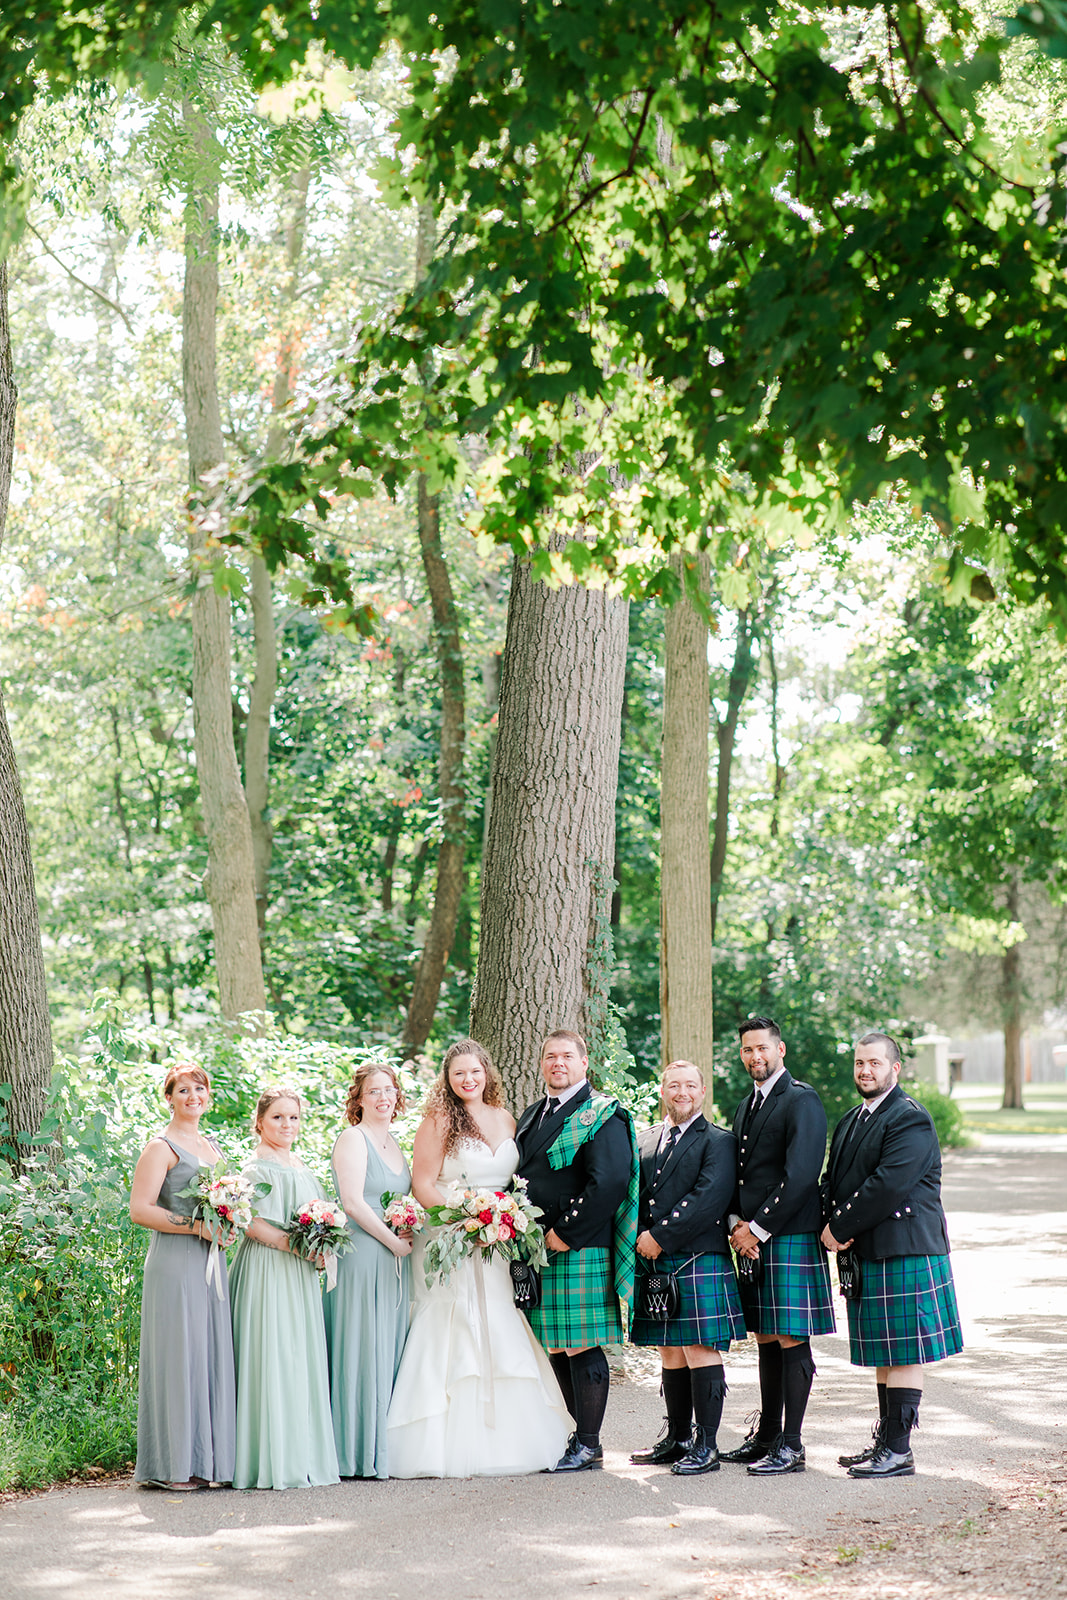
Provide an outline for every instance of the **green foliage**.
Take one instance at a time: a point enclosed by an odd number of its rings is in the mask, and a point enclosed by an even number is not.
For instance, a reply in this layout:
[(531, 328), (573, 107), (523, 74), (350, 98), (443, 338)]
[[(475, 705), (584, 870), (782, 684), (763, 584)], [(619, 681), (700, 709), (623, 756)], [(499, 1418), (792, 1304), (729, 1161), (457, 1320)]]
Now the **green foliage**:
[(902, 1086), (907, 1094), (922, 1104), (929, 1112), (934, 1123), (940, 1145), (943, 1149), (966, 1147), (971, 1141), (965, 1129), (963, 1113), (958, 1103), (927, 1080), (921, 1080), (902, 1074)]

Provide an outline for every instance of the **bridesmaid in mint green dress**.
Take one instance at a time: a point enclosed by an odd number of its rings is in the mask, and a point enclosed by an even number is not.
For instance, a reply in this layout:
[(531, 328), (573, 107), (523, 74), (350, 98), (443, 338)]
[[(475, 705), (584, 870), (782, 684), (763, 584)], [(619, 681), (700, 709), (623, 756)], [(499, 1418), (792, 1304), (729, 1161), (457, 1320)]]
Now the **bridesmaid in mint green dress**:
[(301, 1102), (293, 1089), (265, 1089), (257, 1106), (255, 1129), (261, 1140), (245, 1175), (272, 1188), (257, 1201), (257, 1215), (240, 1243), (230, 1274), (237, 1390), (237, 1430), (234, 1487), (281, 1489), (332, 1484), (339, 1482), (331, 1419), (322, 1302), (315, 1263), (291, 1252), (285, 1227), (297, 1206), (324, 1195), (320, 1183), (291, 1151), (300, 1126)]
[(337, 1287), (324, 1297), (331, 1375), (331, 1402), (340, 1473), (346, 1477), (387, 1478), (386, 1429), (390, 1398), (408, 1330), (410, 1237), (400, 1237), (384, 1223), (382, 1194), (405, 1195), (410, 1192), (410, 1171), (389, 1126), (405, 1105), (394, 1069), (380, 1063), (367, 1063), (357, 1071), (347, 1099), (346, 1114), (351, 1125), (340, 1134), (334, 1147), (333, 1166), (338, 1192), (349, 1219), (354, 1248), (339, 1258)]

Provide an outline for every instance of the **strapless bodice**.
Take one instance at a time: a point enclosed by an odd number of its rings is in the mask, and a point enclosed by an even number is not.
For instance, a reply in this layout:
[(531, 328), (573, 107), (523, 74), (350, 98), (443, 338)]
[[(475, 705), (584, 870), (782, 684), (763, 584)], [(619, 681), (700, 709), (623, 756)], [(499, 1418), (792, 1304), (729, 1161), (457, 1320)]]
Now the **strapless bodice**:
[(519, 1163), (519, 1153), (514, 1139), (508, 1137), (493, 1152), (486, 1144), (467, 1139), (462, 1140), (457, 1148), (444, 1159), (438, 1181), (442, 1184), (458, 1183), (465, 1187), (504, 1189), (513, 1177)]

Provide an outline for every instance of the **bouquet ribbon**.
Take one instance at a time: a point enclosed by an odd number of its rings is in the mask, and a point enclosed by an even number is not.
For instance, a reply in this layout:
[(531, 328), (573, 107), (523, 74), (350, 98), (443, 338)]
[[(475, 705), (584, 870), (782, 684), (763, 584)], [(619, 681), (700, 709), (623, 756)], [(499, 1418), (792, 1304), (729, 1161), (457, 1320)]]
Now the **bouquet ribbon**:
[(205, 1274), (205, 1283), (210, 1286), (214, 1279), (215, 1293), (220, 1300), (224, 1298), (220, 1262), (220, 1248), (217, 1240), (213, 1238), (210, 1245)]
[(327, 1292), (331, 1291), (337, 1286), (337, 1252), (328, 1252), (323, 1255)]
[(495, 1388), (483, 1270), (484, 1260), (481, 1249), (475, 1249), (472, 1262), (478, 1317), (476, 1326), (481, 1357), (481, 1386), (485, 1392), (485, 1424), (491, 1429), (496, 1427)]

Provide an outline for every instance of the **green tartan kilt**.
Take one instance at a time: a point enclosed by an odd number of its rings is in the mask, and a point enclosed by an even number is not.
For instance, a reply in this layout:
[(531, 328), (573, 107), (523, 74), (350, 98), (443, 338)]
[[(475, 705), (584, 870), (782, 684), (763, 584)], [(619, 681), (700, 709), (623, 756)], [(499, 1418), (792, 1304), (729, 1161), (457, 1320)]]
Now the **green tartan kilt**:
[(583, 1350), (607, 1343), (619, 1343), (624, 1338), (619, 1301), (615, 1291), (612, 1252), (607, 1247), (550, 1253), (549, 1265), (542, 1271), (542, 1304), (530, 1314), (531, 1327), (539, 1340), (548, 1350), (565, 1349)]
[[(652, 1264), (654, 1272), (676, 1274), (681, 1298), (678, 1314), (668, 1321), (652, 1321), (635, 1313), (629, 1338), (634, 1345), (664, 1347), (694, 1345), (724, 1351), (728, 1349), (732, 1340), (744, 1337), (745, 1330), (736, 1279), (731, 1260), (725, 1256), (708, 1253), (691, 1260), (684, 1254), (662, 1255)], [(638, 1284), (645, 1266), (639, 1265), (637, 1275)]]
[(752, 1294), (743, 1292), (741, 1301), (746, 1326), (750, 1332), (771, 1335), (779, 1334), (802, 1339), (810, 1336), (833, 1333), (836, 1327), (826, 1250), (815, 1232), (778, 1235), (760, 1245), (764, 1280)]
[(852, 1365), (866, 1367), (919, 1365), (935, 1362), (962, 1351), (963, 1343), (949, 1255), (895, 1257), (861, 1261), (862, 1285), (859, 1300), (846, 1302)]

